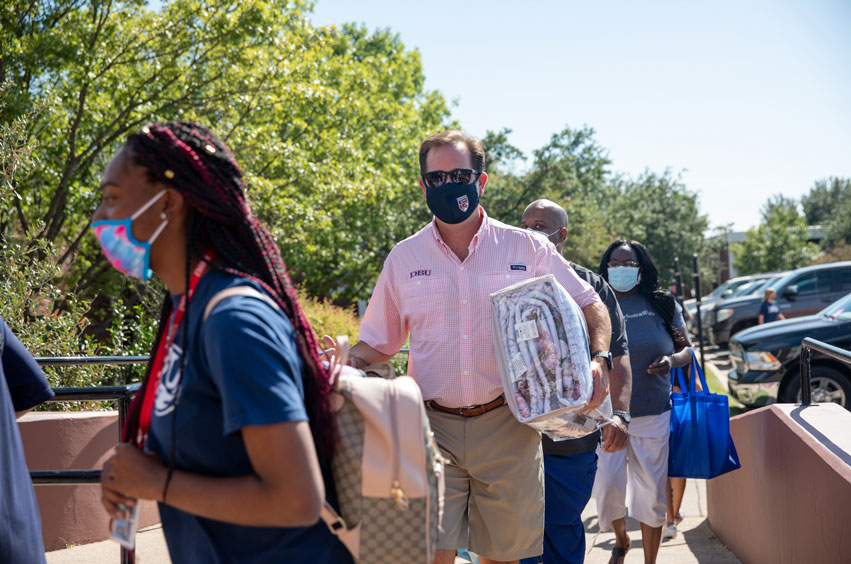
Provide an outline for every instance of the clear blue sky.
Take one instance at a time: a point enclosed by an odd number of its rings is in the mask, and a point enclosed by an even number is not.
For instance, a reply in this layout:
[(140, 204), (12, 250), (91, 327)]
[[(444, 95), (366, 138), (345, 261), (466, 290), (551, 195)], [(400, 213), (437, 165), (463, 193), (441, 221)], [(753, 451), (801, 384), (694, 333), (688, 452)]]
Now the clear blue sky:
[(713, 226), (731, 223), (740, 231), (759, 223), (759, 207), (775, 192), (796, 198), (807, 192), (816, 179), (831, 176), (851, 177), (851, 0), (673, 2), (445, 0), (411, 2), (396, 0), (316, 0), (313, 22), (317, 25), (363, 22), (369, 29), (388, 28), (399, 34), (406, 47), (421, 51), (427, 88), (440, 90), (448, 100), (457, 100), (453, 114), (471, 134), (481, 136), (489, 129), (513, 128), (511, 141), (528, 155), (566, 125), (594, 127), (599, 142), (609, 150), (613, 170), (635, 175), (646, 169), (683, 171), (683, 181), (700, 195), (700, 204)]

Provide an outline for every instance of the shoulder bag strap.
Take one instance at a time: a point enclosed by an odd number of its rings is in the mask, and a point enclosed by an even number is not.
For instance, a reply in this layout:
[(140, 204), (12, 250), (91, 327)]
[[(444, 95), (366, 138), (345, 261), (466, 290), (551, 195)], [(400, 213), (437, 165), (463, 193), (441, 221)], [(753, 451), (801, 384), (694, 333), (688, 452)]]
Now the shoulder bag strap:
[(250, 296), (264, 301), (271, 305), (276, 310), (280, 311), (280, 306), (270, 297), (251, 286), (243, 285), (227, 288), (215, 294), (208, 303), (205, 309), (202, 321), (206, 321), (213, 310), (220, 302), (228, 298), (236, 296)]

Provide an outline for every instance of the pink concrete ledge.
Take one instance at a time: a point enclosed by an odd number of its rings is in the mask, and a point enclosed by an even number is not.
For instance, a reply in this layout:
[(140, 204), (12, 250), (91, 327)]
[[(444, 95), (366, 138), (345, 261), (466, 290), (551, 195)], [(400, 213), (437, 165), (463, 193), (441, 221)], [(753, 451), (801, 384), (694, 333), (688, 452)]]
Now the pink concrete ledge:
[(707, 481), (707, 505), (711, 528), (737, 557), (748, 564), (846, 562), (851, 554), (851, 413), (834, 403), (804, 408), (789, 404), (779, 404), (746, 413), (731, 419), (731, 431), (742, 465), (741, 469)]
[[(20, 419), (19, 424), (27, 463), (30, 470), (55, 470), (70, 469), (77, 470), (100, 469), (118, 441), (117, 411), (97, 412), (30, 413)], [(44, 543), (47, 551), (63, 549), (69, 546), (101, 541), (108, 538), (109, 519), (100, 501), (100, 485), (62, 486), (45, 486), (35, 488), (41, 514)], [(159, 515), (155, 504), (146, 502), (142, 505), (140, 527), (146, 527), (159, 522)]]

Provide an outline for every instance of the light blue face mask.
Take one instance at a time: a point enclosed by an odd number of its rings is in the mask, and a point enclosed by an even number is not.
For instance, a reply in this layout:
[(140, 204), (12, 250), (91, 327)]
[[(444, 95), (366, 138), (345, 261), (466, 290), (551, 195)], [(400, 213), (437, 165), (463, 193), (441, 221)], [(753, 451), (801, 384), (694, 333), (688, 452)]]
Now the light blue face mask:
[(619, 292), (627, 292), (633, 289), (638, 283), (640, 279), (639, 272), (639, 267), (633, 267), (622, 266), (618, 267), (609, 267), (607, 271), (608, 273), (608, 280), (613, 289)]
[[(545, 239), (548, 241), (553, 242), (548, 238), (560, 232), (560, 228), (549, 234), (544, 233), (546, 232), (536, 230), (530, 227), (526, 227), (525, 230), (531, 232), (532, 234)], [(552, 243), (555, 244), (557, 243)]]

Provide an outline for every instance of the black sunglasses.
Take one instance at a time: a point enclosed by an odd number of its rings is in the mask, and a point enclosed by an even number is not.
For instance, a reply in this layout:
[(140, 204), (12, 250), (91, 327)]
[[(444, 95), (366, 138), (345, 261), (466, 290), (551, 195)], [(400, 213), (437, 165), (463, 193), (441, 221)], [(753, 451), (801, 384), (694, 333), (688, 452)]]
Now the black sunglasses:
[(449, 182), (456, 184), (465, 185), (469, 184), (477, 180), (482, 173), (472, 169), (458, 168), (448, 172), (442, 171), (431, 171), (424, 174), (422, 178), (426, 186), (431, 187), (439, 187)]

